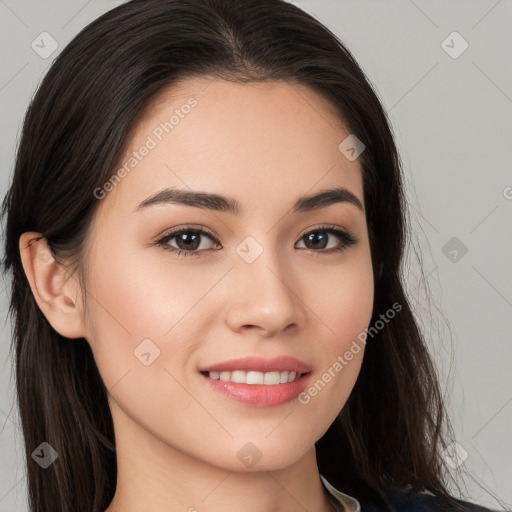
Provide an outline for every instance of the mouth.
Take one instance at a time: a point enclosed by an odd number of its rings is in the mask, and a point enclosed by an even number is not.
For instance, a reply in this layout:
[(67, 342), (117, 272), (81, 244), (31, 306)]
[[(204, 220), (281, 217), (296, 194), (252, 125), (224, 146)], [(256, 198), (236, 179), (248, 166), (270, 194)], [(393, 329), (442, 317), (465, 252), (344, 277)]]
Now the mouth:
[(292, 401), (305, 389), (312, 373), (312, 367), (305, 363), (294, 358), (286, 356), (282, 356), (269, 359), (260, 357), (249, 357), (228, 361), (199, 369), (202, 380), (213, 390), (228, 398), (247, 405), (258, 407), (272, 407)]
[(264, 372), (252, 371), (234, 370), (236, 371), (210, 371), (212, 372), (204, 371), (199, 372), (204, 376), (214, 380), (226, 382), (253, 385), (276, 385), (290, 383), (298, 380), (304, 376), (309, 374), (311, 372), (279, 371)]

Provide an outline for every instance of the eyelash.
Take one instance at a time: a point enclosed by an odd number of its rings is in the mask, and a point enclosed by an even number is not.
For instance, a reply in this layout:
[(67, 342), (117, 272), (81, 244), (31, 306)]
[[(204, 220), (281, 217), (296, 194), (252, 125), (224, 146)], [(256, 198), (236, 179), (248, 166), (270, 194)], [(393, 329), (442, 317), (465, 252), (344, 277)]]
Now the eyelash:
[[(216, 236), (209, 230), (201, 226), (200, 228), (186, 227), (182, 227), (169, 231), (156, 240), (153, 244), (161, 247), (163, 250), (172, 252), (178, 256), (193, 257), (201, 256), (201, 253), (207, 250), (193, 251), (180, 249), (167, 245), (168, 242), (180, 234), (189, 232), (209, 236), (215, 243), (220, 244)], [(304, 249), (314, 253), (316, 257), (323, 253), (331, 254), (338, 252), (342, 253), (353, 245), (357, 243), (357, 239), (353, 237), (349, 232), (332, 225), (326, 225), (318, 227), (303, 234), (297, 241), (298, 242), (311, 233), (324, 232), (334, 235), (340, 239), (342, 243), (341, 247), (327, 250), (322, 250)]]

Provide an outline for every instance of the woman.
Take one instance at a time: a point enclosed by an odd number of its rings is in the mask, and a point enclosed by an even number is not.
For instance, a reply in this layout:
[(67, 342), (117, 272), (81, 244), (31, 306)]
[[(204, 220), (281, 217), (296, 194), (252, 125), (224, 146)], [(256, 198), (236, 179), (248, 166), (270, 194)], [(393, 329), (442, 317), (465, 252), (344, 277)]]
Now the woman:
[(400, 272), (406, 225), (400, 162), (386, 115), (365, 75), (343, 44), (320, 23), (293, 5), (277, 0), (133, 0), (103, 15), (83, 30), (60, 54), (43, 81), (26, 115), (12, 185), (2, 205), (6, 224), (4, 271), (12, 272), (11, 312), (13, 316), (17, 390), (26, 450), (31, 511), (175, 511), (486, 510), (451, 497), (444, 479), (443, 450), (448, 447), (448, 425), (434, 368), (405, 294)]

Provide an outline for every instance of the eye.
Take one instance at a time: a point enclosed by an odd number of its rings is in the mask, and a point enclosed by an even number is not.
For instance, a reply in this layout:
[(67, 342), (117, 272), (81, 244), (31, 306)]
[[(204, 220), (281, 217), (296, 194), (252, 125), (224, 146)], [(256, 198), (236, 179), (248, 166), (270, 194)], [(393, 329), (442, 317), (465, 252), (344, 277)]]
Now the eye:
[[(335, 226), (321, 226), (302, 235), (298, 243), (304, 241), (308, 250), (313, 250), (313, 252), (328, 253), (338, 252), (347, 250), (350, 246), (354, 245), (357, 241), (351, 234), (346, 231)], [(332, 238), (338, 238), (338, 244), (329, 247), (329, 243)]]
[[(218, 242), (215, 236), (204, 227), (198, 228), (187, 227), (185, 228), (179, 228), (166, 233), (154, 243), (160, 246), (164, 249), (175, 253), (180, 256), (200, 256), (202, 251), (210, 248), (208, 243), (204, 244), (202, 238), (208, 238), (218, 244)], [(174, 247), (169, 243), (176, 238), (177, 247)]]

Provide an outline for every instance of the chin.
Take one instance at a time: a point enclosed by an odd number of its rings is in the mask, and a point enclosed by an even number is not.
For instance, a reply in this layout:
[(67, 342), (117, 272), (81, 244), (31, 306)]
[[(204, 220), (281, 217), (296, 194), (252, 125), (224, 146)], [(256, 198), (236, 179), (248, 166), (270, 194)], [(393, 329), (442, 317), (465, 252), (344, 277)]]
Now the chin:
[(260, 434), (252, 438), (248, 437), (242, 439), (238, 437), (234, 439), (230, 446), (220, 454), (212, 454), (211, 463), (228, 471), (245, 472), (275, 471), (287, 468), (301, 459), (310, 450), (314, 448), (314, 441), (295, 439), (288, 437), (286, 442), (282, 437), (277, 435), (271, 440), (272, 434), (267, 438)]

